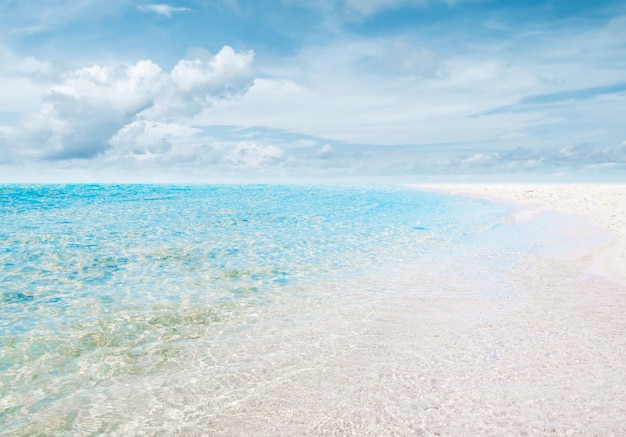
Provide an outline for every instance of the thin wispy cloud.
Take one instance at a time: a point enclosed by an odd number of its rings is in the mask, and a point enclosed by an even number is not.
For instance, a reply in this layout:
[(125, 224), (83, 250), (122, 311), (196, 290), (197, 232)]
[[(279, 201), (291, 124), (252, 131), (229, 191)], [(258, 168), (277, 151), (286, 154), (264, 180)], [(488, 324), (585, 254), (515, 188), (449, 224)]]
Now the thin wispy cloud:
[(444, 4), (450, 6), (454, 6), (461, 3), (474, 2), (479, 2), (482, 0), (346, 0), (345, 3), (347, 9), (351, 11), (356, 11), (364, 15), (371, 15), (383, 11), (393, 9), (398, 9), (403, 7), (422, 8), (426, 8), (433, 5)]
[(185, 7), (176, 7), (165, 4), (150, 4), (148, 5), (144, 5), (138, 6), (138, 9), (143, 12), (153, 13), (164, 16), (164, 17), (171, 18), (173, 14), (177, 13), (186, 12), (190, 12), (192, 9)]

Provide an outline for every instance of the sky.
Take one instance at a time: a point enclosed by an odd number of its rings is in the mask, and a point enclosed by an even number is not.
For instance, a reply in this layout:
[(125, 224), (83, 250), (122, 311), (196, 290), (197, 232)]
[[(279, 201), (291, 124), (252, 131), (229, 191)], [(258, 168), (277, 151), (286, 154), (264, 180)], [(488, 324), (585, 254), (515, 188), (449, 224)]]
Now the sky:
[(173, 0), (0, 0), (0, 182), (185, 182), (345, 180), (419, 182), (444, 181), (574, 181), (626, 182), (626, 2), (620, 0)]

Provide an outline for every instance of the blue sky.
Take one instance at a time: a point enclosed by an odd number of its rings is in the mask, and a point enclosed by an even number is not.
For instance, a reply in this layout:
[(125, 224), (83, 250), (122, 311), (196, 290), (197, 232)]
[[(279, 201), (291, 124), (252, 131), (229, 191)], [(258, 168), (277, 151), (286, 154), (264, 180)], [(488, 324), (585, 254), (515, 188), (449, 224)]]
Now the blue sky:
[(0, 181), (193, 181), (356, 180), (375, 181), (487, 180), (626, 181), (626, 5), (625, 1), (537, 0), (532, 1), (462, 0), (184, 0), (157, 2), (141, 0), (0, 0)]

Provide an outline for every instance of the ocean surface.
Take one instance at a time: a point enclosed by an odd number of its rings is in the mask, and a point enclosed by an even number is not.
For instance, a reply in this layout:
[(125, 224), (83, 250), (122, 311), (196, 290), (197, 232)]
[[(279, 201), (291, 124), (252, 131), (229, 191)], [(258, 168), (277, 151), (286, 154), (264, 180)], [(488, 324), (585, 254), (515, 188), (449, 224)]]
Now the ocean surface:
[(238, 185), (1, 185), (0, 196), (0, 435), (197, 435), (384, 434), (418, 432), (420, 412), (425, 410), (437, 367), (437, 331), (444, 337), (449, 327), (494, 323), (504, 316), (499, 310), (519, 301), (520, 287), (513, 275), (531, 257), (572, 251), (567, 245), (568, 227), (561, 226), (560, 234), (546, 231), (550, 216), (521, 216), (510, 206), (398, 187)]

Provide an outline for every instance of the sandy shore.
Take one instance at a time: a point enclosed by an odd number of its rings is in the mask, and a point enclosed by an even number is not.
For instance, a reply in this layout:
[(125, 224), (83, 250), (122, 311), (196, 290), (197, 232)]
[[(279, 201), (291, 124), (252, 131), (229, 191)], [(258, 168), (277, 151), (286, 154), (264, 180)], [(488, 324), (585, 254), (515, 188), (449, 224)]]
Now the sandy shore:
[[(343, 277), (315, 283), (310, 290), (302, 289), (295, 298), (278, 297), (266, 304), (250, 306), (236, 325), (211, 320), (217, 327), (207, 335), (167, 342), (168, 348), (133, 346), (119, 363), (117, 354), (104, 363), (99, 352), (78, 357), (77, 371), (91, 375), (99, 365), (131, 370), (102, 380), (91, 389), (84, 384), (67, 396), (28, 412), (29, 422), (7, 431), (6, 435), (42, 435), (74, 426), (73, 430), (110, 435), (296, 435), (519, 436), (626, 436), (626, 284), (591, 272), (592, 259), (589, 252), (553, 258), (525, 252), (496, 264), (507, 251), (494, 251), (495, 243), (482, 252), (467, 251), (462, 244), (444, 252), (443, 258), (419, 258), (399, 266), (383, 263), (385, 269), (352, 279)], [(519, 205), (519, 212), (547, 208), (582, 216), (590, 223), (616, 236), (601, 252), (603, 267), (615, 279), (624, 278), (626, 186), (586, 185), (428, 185), (415, 188), (486, 198)], [(49, 377), (57, 385), (59, 378), (53, 371)], [(584, 233), (594, 230), (582, 225)]]
[(598, 265), (600, 272), (626, 285), (626, 184), (571, 184), (565, 185), (543, 184), (437, 184), (435, 185), (418, 185), (417, 188), (456, 194), (479, 197), (496, 201), (515, 203), (525, 207), (542, 208), (548, 208), (562, 212), (579, 215), (592, 224), (599, 228), (612, 232), (615, 237), (614, 241), (598, 253)]
[[(445, 338), (433, 346), (434, 356), (443, 356), (448, 349), (462, 354), (456, 363), (469, 356), (461, 365), (446, 363), (437, 378), (449, 382), (460, 368), (469, 383), (461, 380), (444, 398), (456, 401), (450, 427), (442, 427), (442, 435), (457, 435), (477, 433), (484, 435), (625, 435), (626, 429), (626, 347), (624, 313), (626, 309), (626, 185), (477, 185), (420, 185), (415, 188), (487, 199), (519, 205), (521, 211), (527, 208), (541, 210), (546, 208), (579, 216), (595, 227), (611, 232), (614, 239), (596, 255), (596, 264), (589, 268), (589, 259), (573, 257), (560, 260), (541, 259), (517, 278), (524, 291), (517, 300), (502, 306), (502, 318), (495, 323), (469, 324), (451, 336), (456, 342)], [(471, 429), (459, 423), (464, 414), (483, 426)], [(437, 424), (441, 419), (441, 412), (428, 418), (430, 424)], [(442, 332), (455, 332), (450, 328), (441, 328)], [(494, 430), (493, 425), (503, 425), (499, 430)], [(481, 362), (481, 354), (490, 358)], [(480, 309), (487, 314), (494, 309)]]

